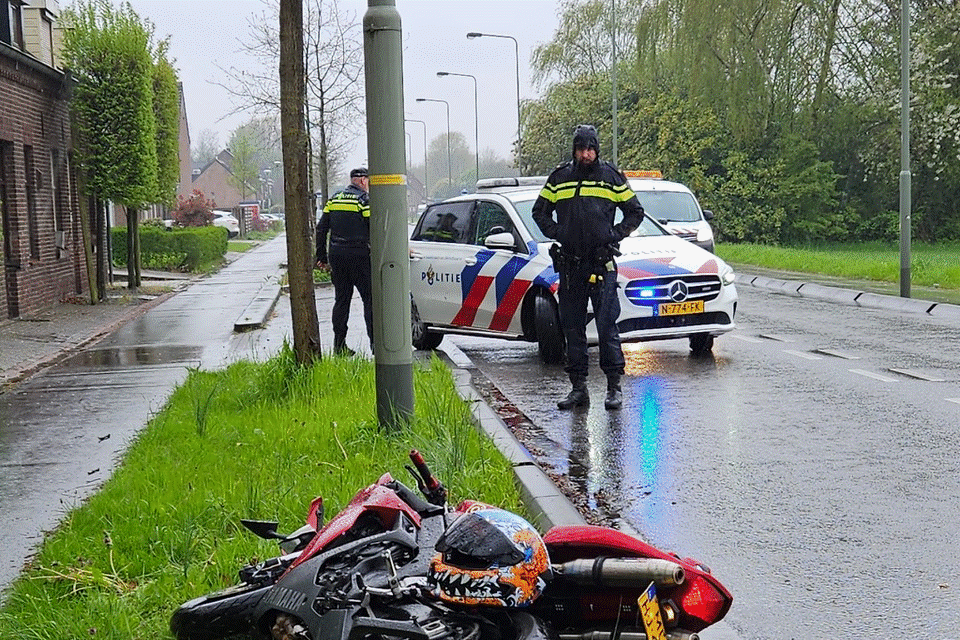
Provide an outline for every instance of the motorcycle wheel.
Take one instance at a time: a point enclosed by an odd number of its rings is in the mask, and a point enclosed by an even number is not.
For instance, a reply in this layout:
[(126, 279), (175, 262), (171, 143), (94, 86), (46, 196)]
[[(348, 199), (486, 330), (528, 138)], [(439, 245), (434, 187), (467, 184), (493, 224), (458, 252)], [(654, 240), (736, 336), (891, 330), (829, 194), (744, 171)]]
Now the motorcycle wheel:
[(252, 616), (255, 608), (263, 596), (272, 586), (259, 586), (242, 583), (237, 585), (193, 599), (181, 605), (171, 618), (170, 630), (178, 640), (221, 640), (238, 636), (247, 636), (252, 626)]

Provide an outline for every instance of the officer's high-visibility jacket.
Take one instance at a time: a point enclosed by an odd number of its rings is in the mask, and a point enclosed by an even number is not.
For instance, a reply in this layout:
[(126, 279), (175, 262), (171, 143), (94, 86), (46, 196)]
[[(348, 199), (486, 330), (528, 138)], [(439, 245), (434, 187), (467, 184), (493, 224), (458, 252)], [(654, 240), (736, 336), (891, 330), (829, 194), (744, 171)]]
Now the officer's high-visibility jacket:
[(316, 262), (328, 263), (327, 237), (329, 232), (329, 252), (342, 254), (359, 255), (369, 254), (370, 236), (370, 218), (369, 195), (362, 189), (352, 184), (330, 197), (325, 206), (316, 230)]
[[(550, 174), (533, 207), (533, 217), (545, 235), (560, 242), (564, 253), (586, 260), (594, 259), (597, 248), (617, 243), (638, 227), (644, 215), (643, 209), (623, 174), (611, 163), (598, 159), (595, 163), (583, 168), (572, 160), (558, 167)], [(618, 206), (624, 213), (623, 220), (614, 226), (616, 210)]]

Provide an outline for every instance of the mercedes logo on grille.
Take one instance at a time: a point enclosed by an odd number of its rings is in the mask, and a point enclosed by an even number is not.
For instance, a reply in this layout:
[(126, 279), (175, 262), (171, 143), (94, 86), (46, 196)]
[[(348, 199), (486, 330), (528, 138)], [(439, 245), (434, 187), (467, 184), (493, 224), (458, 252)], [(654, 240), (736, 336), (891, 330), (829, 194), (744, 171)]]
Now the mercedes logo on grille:
[(674, 281), (669, 288), (669, 297), (675, 302), (682, 302), (688, 297), (688, 289), (686, 284), (682, 281)]

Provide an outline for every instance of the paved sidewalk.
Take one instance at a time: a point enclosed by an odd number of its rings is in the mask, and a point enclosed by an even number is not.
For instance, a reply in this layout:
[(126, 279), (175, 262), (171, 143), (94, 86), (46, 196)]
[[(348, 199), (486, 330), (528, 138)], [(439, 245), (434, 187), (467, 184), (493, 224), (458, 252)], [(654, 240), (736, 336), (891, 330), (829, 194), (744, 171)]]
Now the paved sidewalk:
[(167, 280), (153, 280), (146, 282), (136, 293), (117, 285), (108, 289), (107, 301), (91, 306), (86, 298), (61, 303), (36, 315), (0, 321), (0, 391), (81, 348), (96, 341), (170, 297), (183, 288), (189, 280), (178, 278)]

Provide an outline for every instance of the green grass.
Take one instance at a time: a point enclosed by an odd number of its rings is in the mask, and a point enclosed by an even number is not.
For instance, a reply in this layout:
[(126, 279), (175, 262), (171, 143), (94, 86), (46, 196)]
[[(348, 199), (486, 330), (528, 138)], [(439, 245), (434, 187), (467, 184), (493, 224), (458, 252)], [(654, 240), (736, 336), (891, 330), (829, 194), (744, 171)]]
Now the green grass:
[(245, 252), (252, 248), (252, 247), (256, 245), (252, 242), (240, 240), (228, 240), (227, 251), (230, 252)]
[(236, 570), (248, 560), (276, 555), (276, 546), (241, 530), (240, 518), (277, 519), (285, 531), (302, 525), (310, 500), (322, 494), (328, 517), (342, 508), (358, 489), (374, 482), (385, 471), (413, 486), (403, 467), (409, 448), (418, 448), (450, 490), (452, 502), (472, 497), (523, 513), (508, 462), (473, 425), (470, 407), (457, 395), (449, 370), (437, 359), (415, 370), (416, 416), (409, 430), (394, 435), (381, 431), (376, 420), (374, 363), (358, 358), (329, 357), (308, 368), (298, 368), (288, 347), (267, 363), (239, 362), (220, 372), (193, 371), (132, 444), (115, 475), (88, 502), (68, 513), (58, 530), (49, 536), (29, 568), (10, 589), (0, 613), (0, 638), (73, 640), (87, 638), (127, 640), (169, 638), (167, 624), (172, 611), (187, 599), (236, 582)]
[[(823, 274), (848, 279), (895, 283), (900, 280), (900, 248), (894, 244), (867, 243), (844, 245), (828, 245), (797, 248), (767, 246), (748, 244), (731, 244), (717, 243), (717, 252), (724, 260), (737, 265), (748, 265), (795, 272)], [(947, 289), (960, 289), (960, 244), (942, 244), (934, 245), (914, 243), (911, 248), (911, 283), (920, 286)]]

